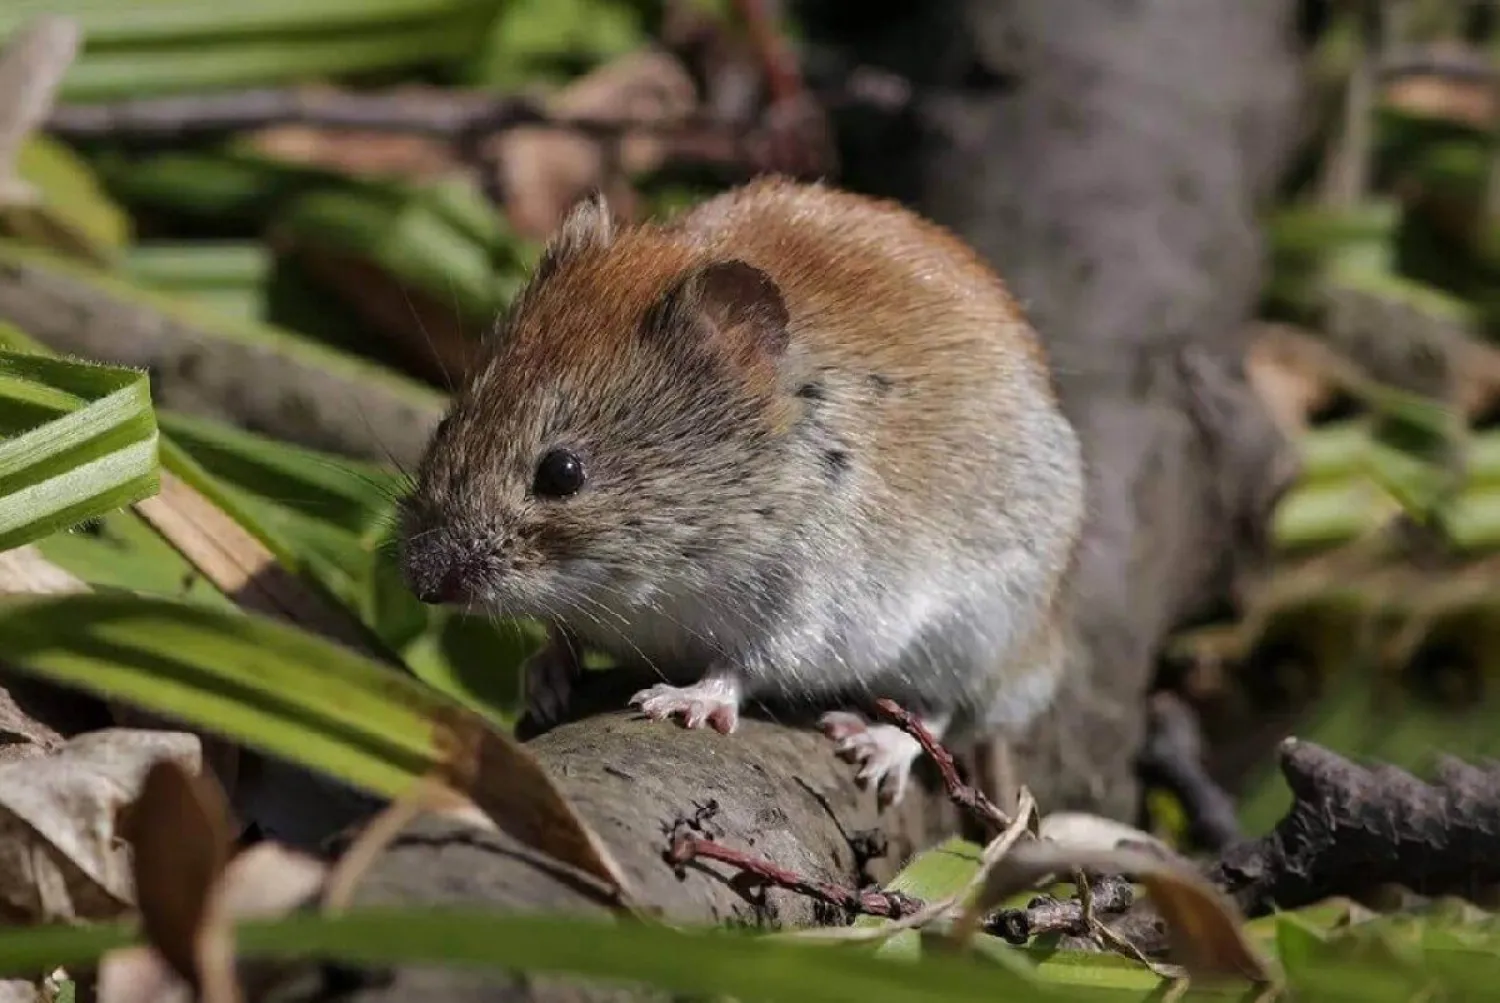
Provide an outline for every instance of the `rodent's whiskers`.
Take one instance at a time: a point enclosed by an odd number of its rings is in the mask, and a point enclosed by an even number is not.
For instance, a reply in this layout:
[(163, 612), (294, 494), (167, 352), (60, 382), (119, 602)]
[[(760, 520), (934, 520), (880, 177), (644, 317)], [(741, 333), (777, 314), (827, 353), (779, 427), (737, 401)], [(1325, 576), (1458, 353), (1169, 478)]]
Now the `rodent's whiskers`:
[[(699, 642), (720, 657), (727, 657), (727, 652), (714, 637), (701, 633), (672, 615), (659, 602), (649, 601), (646, 605), (655, 613), (667, 620), (679, 629)], [(628, 594), (622, 589), (607, 582), (597, 582), (596, 586), (610, 591), (624, 599), (629, 599)], [(743, 614), (739, 614), (744, 624), (748, 626), (753, 622)], [(615, 613), (624, 623), (629, 621), (622, 615)], [(726, 612), (736, 612), (726, 608)]]
[(660, 679), (667, 681), (666, 675), (654, 661), (632, 641), (626, 632), (614, 625), (606, 623), (596, 615), (585, 610), (577, 600), (587, 600), (599, 608), (608, 611), (606, 607), (589, 597), (581, 595), (567, 597), (565, 604), (571, 607), (573, 612), (586, 617), (601, 629), (613, 632), (628, 646), (633, 650), (641, 661)]
[(666, 679), (666, 675), (640, 648), (621, 627), (606, 623), (596, 616), (589, 613), (579, 604), (580, 600), (590, 603), (597, 609), (609, 614), (627, 627), (631, 624), (625, 616), (611, 609), (590, 595), (583, 595), (581, 591), (569, 596), (574, 612), (587, 616), (602, 630), (613, 631), (636, 655), (659, 679)]
[[(433, 338), (412, 301), (405, 287), (397, 285), (415, 324), (425, 340), (432, 357), (443, 377), (447, 391), (451, 395), (456, 389), (454, 381)], [(449, 292), (452, 303), (454, 320), (462, 324), (462, 312), (459, 310), (455, 288), (449, 279)]]

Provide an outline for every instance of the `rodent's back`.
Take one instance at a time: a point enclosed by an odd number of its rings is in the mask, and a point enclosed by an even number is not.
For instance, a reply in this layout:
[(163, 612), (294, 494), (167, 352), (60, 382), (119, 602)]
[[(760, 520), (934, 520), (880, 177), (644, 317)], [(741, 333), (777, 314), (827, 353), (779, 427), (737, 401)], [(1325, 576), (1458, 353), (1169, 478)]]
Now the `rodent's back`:
[[(806, 381), (799, 392), (816, 396), (833, 450), (844, 456), (849, 478), (859, 482), (836, 517), (846, 521), (834, 561), (854, 566), (848, 580), (835, 585), (882, 608), (851, 600), (851, 644), (881, 616), (898, 625), (915, 610), (943, 611), (916, 643), (963, 689), (974, 668), (960, 663), (975, 651), (947, 651), (955, 665), (941, 665), (945, 650), (971, 643), (997, 654), (1035, 646), (1031, 636), (1049, 612), (1076, 548), (1083, 512), (1082, 464), (1076, 435), (1060, 411), (1042, 345), (1002, 282), (967, 245), (942, 228), (899, 206), (824, 187), (765, 180), (705, 202), (675, 224), (711, 257), (738, 257), (768, 272), (781, 288), (789, 309), (792, 348), (787, 361)], [(991, 612), (988, 624), (963, 624), (977, 603)], [(980, 635), (966, 638), (942, 634), (967, 627)]]
[[(824, 187), (765, 180), (712, 199), (671, 222), (615, 230), (602, 203), (584, 204), (571, 213), (433, 440), (404, 518), (416, 563), (467, 568), (468, 593), (506, 614), (561, 616), (590, 644), (655, 663), (731, 661), (750, 687), (804, 696), (850, 688), (912, 702), (981, 711), (999, 690), (1014, 695), (1011, 719), (1049, 694), (1052, 671), (1034, 657), (1078, 537), (1083, 480), (1076, 437), (1057, 406), (1041, 345), (1000, 281), (963, 242), (904, 208)], [(567, 497), (538, 497), (539, 462), (561, 450), (586, 473)]]
[(707, 201), (683, 217), (678, 225), (713, 256), (738, 257), (768, 272), (778, 283), (790, 309), (792, 344), (806, 352), (804, 366), (833, 373), (864, 374), (879, 405), (862, 410), (863, 430), (884, 453), (900, 457), (883, 471), (888, 480), (905, 481), (908, 472), (927, 484), (931, 475), (945, 470), (966, 478), (966, 461), (952, 455), (966, 440), (963, 429), (976, 422), (984, 434), (1057, 404), (1043, 347), (1002, 282), (967, 245), (942, 228), (898, 205), (820, 186), (767, 179)]

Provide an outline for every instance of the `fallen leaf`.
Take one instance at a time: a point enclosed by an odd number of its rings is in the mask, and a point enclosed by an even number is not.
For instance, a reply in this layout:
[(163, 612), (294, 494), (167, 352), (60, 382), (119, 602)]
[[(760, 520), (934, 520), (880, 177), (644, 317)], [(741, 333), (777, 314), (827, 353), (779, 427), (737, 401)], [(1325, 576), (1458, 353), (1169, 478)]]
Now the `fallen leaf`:
[(955, 931), (974, 930), (977, 918), (1048, 876), (1084, 870), (1096, 873), (1127, 874), (1144, 886), (1168, 927), (1174, 959), (1193, 979), (1240, 978), (1259, 983), (1276, 982), (1276, 973), (1243, 933), (1243, 919), (1234, 905), (1179, 856), (1162, 856), (1129, 849), (1098, 850), (1041, 840), (1018, 844), (992, 868), (985, 883), (964, 917), (955, 924)]
[(264, 841), (245, 849), (230, 860), (221, 877), (216, 908), (221, 908), (224, 915), (235, 919), (266, 918), (283, 915), (307, 903), (322, 890), (329, 873), (329, 866), (317, 858), (274, 842)]
[(135, 901), (128, 853), (117, 829), (120, 811), (135, 795), (152, 764), (165, 758), (195, 772), (201, 767), (200, 745), (196, 737), (187, 733), (107, 729), (77, 736), (51, 755), (0, 766), (0, 909), (21, 923), (111, 919), (128, 911)]
[(88, 586), (73, 575), (49, 561), (31, 544), (0, 552), (0, 594), (60, 594), (87, 590)]
[[(445, 138), (377, 129), (345, 129), (293, 124), (257, 129), (243, 138), (245, 148), (265, 157), (286, 163), (331, 170), (355, 176), (396, 177), (422, 182), (465, 173), (466, 167), (456, 156), (451, 143)], [(449, 107), (467, 98), (444, 89), (420, 85), (393, 88), (385, 95), (394, 102), (416, 109), (432, 106), (435, 118)], [(340, 90), (326, 85), (310, 85), (301, 92), (315, 104), (321, 98), (331, 104), (339, 99)], [(472, 98), (488, 100), (488, 95), (476, 95)]]
[(321, 861), (271, 842), (262, 842), (233, 857), (228, 808), (221, 790), (208, 777), (190, 774), (171, 762), (153, 766), (131, 811), (130, 834), (134, 850), (134, 874), (142, 922), (150, 947), (117, 950), (100, 959), (99, 1003), (134, 1003), (139, 1000), (193, 998), (194, 987), (203, 1003), (236, 1003), (242, 996), (234, 946), (234, 920), (280, 916), (312, 900), (321, 889), (328, 869)]
[(46, 14), (33, 18), (13, 34), (0, 52), (0, 206), (28, 203), (34, 195), (15, 174), (21, 146), (51, 111), (56, 90), (72, 63), (79, 46), (81, 31), (76, 18)]
[[(211, 890), (203, 927), (198, 934), (199, 942), (217, 941), (221, 956), (232, 961), (232, 920), (283, 916), (312, 900), (321, 888), (327, 872), (327, 865), (305, 854), (271, 842), (261, 842), (231, 858)], [(99, 962), (97, 1003), (192, 1003), (194, 991), (153, 946), (132, 946), (107, 953)], [(277, 966), (261, 963), (262, 973), (243, 965), (237, 975), (252, 983)]]
[(8, 688), (0, 685), (0, 767), (41, 756), (55, 751), (65, 744), (66, 737), (50, 725), (39, 720), (17, 703)]
[(1431, 64), (1473, 71), (1468, 73), (1421, 72), (1404, 73), (1384, 86), (1381, 97), (1384, 106), (1411, 116), (1439, 120), (1488, 132), (1495, 120), (1495, 89), (1489, 77), (1489, 60), (1485, 53), (1466, 43), (1455, 41), (1441, 41), (1428, 44), (1412, 54)]
[[(633, 215), (635, 198), (625, 176), (650, 172), (663, 164), (668, 149), (661, 136), (645, 129), (626, 132), (610, 152), (608, 143), (568, 127), (522, 126), (500, 132), (481, 145), (482, 153), (497, 166), (507, 216), (518, 231), (534, 238), (545, 238), (557, 225), (566, 209), (592, 188), (603, 188), (614, 212), (627, 219)], [(549, 97), (544, 108), (553, 117), (666, 124), (690, 117), (698, 107), (697, 88), (684, 66), (666, 51), (648, 50), (627, 54), (596, 69)]]
[(294, 573), (281, 565), (263, 543), (196, 489), (167, 470), (161, 470), (159, 493), (136, 504), (137, 511), (177, 550), (212, 583), (242, 607), (294, 623), (361, 652), (384, 660), (386, 656), (371, 644), (369, 632), (348, 611), (326, 599)]
[(139, 796), (131, 807), (127, 836), (133, 848), (133, 878), (145, 936), (180, 976), (196, 985), (200, 979), (198, 939), (208, 913), (211, 890), (231, 857), (232, 839), (224, 797), (213, 782), (172, 762), (158, 762), (148, 771)]
[(1054, 812), (1041, 818), (1038, 835), (1043, 839), (1089, 851), (1109, 851), (1130, 843), (1142, 844), (1155, 852), (1170, 854), (1172, 849), (1157, 837), (1143, 830), (1106, 817), (1080, 812)]

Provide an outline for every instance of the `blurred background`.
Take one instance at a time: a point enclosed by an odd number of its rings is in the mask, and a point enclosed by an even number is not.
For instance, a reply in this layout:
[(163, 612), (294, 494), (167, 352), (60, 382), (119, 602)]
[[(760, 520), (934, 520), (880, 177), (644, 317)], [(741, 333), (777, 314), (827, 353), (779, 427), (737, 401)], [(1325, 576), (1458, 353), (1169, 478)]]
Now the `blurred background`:
[[(433, 685), (509, 719), (531, 634), (428, 610), (405, 595), (388, 559), (390, 501), (486, 329), (516, 291), (561, 211), (596, 185), (629, 218), (655, 217), (766, 170), (817, 178), (903, 201), (958, 231), (998, 267), (1044, 334), (1094, 467), (1094, 517), (1081, 587), (1075, 684), (1024, 750), (1024, 775), (1044, 804), (1104, 810), (1213, 847), (1223, 840), (1165, 735), (1184, 718), (1202, 729), (1208, 775), (1230, 792), (1243, 831), (1264, 832), (1289, 803), (1274, 752), (1288, 733), (1425, 772), (1437, 751), (1475, 758), (1500, 753), (1500, 348), (1500, 146), (1496, 146), (1500, 17), (1488, 1), (996, 0), (255, 0), (4, 0), (0, 40), (13, 42), (0, 82), (0, 324), (5, 341), (148, 368), (162, 430), (225, 487), (223, 497)], [(227, 604), (225, 591), (126, 509), (35, 544), (46, 559), (91, 585)], [(83, 32), (75, 59), (47, 41), (17, 44), (50, 14), (74, 15)]]

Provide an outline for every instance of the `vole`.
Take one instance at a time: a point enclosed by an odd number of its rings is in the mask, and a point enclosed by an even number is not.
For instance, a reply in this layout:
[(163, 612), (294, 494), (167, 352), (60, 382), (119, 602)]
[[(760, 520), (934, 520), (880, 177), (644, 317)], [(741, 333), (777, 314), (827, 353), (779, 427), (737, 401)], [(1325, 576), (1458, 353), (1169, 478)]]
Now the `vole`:
[(871, 725), (850, 709), (866, 698), (889, 697), (911, 708), (935, 735), (1006, 733), (1026, 725), (1054, 696), (1062, 666), (1058, 621), (1084, 518), (1084, 474), (1077, 435), (1059, 408), (1043, 346), (1002, 282), (959, 238), (903, 207), (826, 186), (765, 178), (711, 198), (671, 220), (622, 228), (598, 193), (572, 207), (435, 432), (401, 508), (402, 569), (419, 599), (550, 623), (550, 641), (525, 668), (528, 711), (543, 721), (556, 717), (579, 670), (578, 650), (588, 647), (655, 668), (664, 680), (630, 699), (648, 716), (734, 732), (743, 699), (770, 696), (834, 707), (821, 724), (887, 803), (900, 799), (919, 746), (892, 725)]

